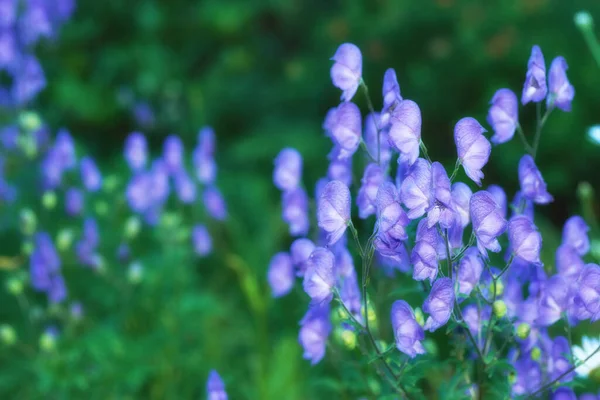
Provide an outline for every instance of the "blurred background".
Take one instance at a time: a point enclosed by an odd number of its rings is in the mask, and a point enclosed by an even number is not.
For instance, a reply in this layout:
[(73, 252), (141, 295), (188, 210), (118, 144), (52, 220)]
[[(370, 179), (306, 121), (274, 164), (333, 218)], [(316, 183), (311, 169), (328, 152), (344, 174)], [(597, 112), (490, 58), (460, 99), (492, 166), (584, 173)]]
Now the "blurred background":
[[(134, 288), (73, 269), (69, 297), (85, 299), (86, 319), (64, 331), (55, 354), (32, 355), (30, 350), (0, 352), (0, 394), (4, 398), (77, 398), (84, 393), (91, 398), (202, 398), (209, 369), (219, 370), (232, 399), (356, 398), (350, 389), (340, 387), (340, 374), (351, 374), (336, 365), (336, 350), (315, 368), (303, 359), (297, 340), (298, 324), (309, 302), (300, 289), (277, 301), (271, 300), (265, 274), (272, 254), (288, 249), (291, 241), (281, 217), (280, 194), (271, 181), (274, 158), (282, 147), (296, 147), (304, 157), (304, 184), (311, 192), (317, 179), (325, 174), (330, 143), (320, 128), (327, 110), (338, 104), (340, 91), (332, 86), (329, 75), (330, 59), (340, 43), (353, 42), (363, 51), (363, 75), (378, 110), (383, 73), (389, 66), (396, 69), (403, 97), (418, 102), (423, 116), (422, 136), (432, 157), (451, 167), (456, 157), (452, 131), (457, 120), (471, 115), (484, 124), (490, 100), (496, 90), (505, 86), (520, 94), (532, 45), (540, 44), (548, 65), (555, 56), (563, 55), (569, 64), (568, 76), (576, 91), (572, 112), (553, 111), (543, 132), (537, 162), (555, 202), (537, 210), (545, 241), (544, 261), (551, 266), (563, 223), (570, 214), (584, 212), (576, 194), (579, 183), (588, 181), (595, 189), (600, 181), (600, 147), (587, 138), (588, 127), (600, 123), (600, 70), (572, 18), (583, 8), (600, 22), (600, 2), (593, 0), (493, 0), (480, 3), (468, 0), (386, 0), (352, 1), (247, 0), (79, 1), (74, 14), (55, 39), (39, 43), (36, 50), (47, 77), (47, 87), (27, 109), (36, 111), (53, 131), (66, 126), (84, 152), (92, 154), (105, 174), (119, 176), (124, 170), (123, 141), (132, 130), (147, 134), (153, 153), (160, 153), (165, 136), (177, 133), (191, 150), (201, 127), (209, 124), (216, 130), (218, 182), (231, 214), (226, 223), (214, 226), (215, 253), (202, 261), (185, 252), (168, 251), (167, 232), (137, 243), (147, 274), (147, 283)], [(518, 187), (517, 164), (524, 151), (518, 139), (494, 148), (484, 182), (501, 184), (511, 199)], [(26, 328), (28, 321), (19, 310), (18, 299), (0, 293), (0, 318), (13, 322), (35, 344), (35, 329)], [(16, 254), (21, 243), (14, 230), (3, 231), (3, 255)], [(520, 108), (520, 121), (528, 137), (533, 137), (535, 107)], [(366, 114), (366, 102), (361, 94), (354, 99)], [(101, 236), (117, 243), (108, 227)], [(60, 226), (61, 220), (47, 217), (46, 224)]]

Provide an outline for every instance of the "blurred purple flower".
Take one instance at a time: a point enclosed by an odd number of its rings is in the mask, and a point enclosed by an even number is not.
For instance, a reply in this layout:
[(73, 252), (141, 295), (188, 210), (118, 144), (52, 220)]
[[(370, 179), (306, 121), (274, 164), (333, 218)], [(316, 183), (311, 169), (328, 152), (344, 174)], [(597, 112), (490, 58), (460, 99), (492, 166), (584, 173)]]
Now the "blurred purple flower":
[(145, 136), (139, 132), (132, 132), (126, 139), (124, 153), (125, 158), (132, 171), (141, 171), (146, 165), (148, 156), (148, 145)]
[(81, 159), (80, 165), (81, 177), (83, 185), (87, 191), (91, 192), (95, 192), (99, 190), (102, 186), (102, 177), (100, 171), (91, 157), (87, 156)]
[(332, 328), (329, 318), (329, 304), (324, 305), (311, 307), (300, 322), (301, 327), (299, 333), (299, 341), (304, 350), (303, 358), (311, 361), (312, 366), (318, 363), (324, 358), (327, 340)]
[(359, 190), (356, 201), (359, 209), (359, 217), (364, 219), (376, 212), (376, 199), (379, 187), (385, 181), (385, 174), (382, 168), (378, 164), (372, 163), (365, 168), (363, 179), (362, 177), (361, 182), (362, 184)]
[(499, 144), (504, 143), (512, 139), (519, 123), (518, 120), (518, 99), (514, 92), (508, 89), (499, 89), (495, 94), (490, 102), (491, 106), (488, 113), (487, 120), (492, 127), (495, 133), (490, 140), (494, 143)]
[(454, 292), (453, 283), (450, 278), (440, 278), (433, 283), (430, 293), (423, 304), (423, 311), (430, 314), (423, 328), (432, 332), (436, 330), (447, 323), (450, 318), (453, 308), (455, 296)]
[(290, 235), (295, 236), (303, 236), (307, 234), (310, 228), (309, 213), (309, 200), (307, 195), (303, 188), (297, 187), (298, 188), (282, 193), (282, 218), (289, 226)]
[(292, 148), (285, 148), (279, 153), (274, 162), (275, 166), (273, 176), (273, 180), (276, 187), (283, 191), (290, 191), (296, 189), (300, 185), (302, 174), (302, 157), (298, 151)]
[(209, 254), (212, 250), (212, 239), (205, 225), (198, 224), (193, 227), (192, 232), (192, 239), (193, 247), (195, 252), (198, 256), (203, 257)]
[(470, 247), (465, 252), (459, 263), (458, 270), (459, 293), (468, 296), (479, 282), (483, 271), (484, 265), (483, 261), (480, 257), (479, 251), (474, 247)]
[(184, 150), (184, 146), (182, 141), (180, 137), (176, 135), (169, 135), (165, 140), (163, 144), (163, 159), (166, 167), (169, 173), (173, 173), (184, 167), (183, 166)]
[(528, 68), (522, 94), (521, 102), (524, 105), (532, 101), (537, 103), (541, 101), (545, 98), (547, 93), (546, 74), (545, 59), (539, 46), (535, 45), (532, 49), (528, 64)]
[(552, 202), (553, 198), (547, 191), (545, 182), (532, 157), (528, 153), (521, 158), (519, 163), (518, 172), (521, 189), (521, 193), (528, 199), (538, 204), (546, 204)]
[(340, 45), (331, 59), (335, 62), (331, 68), (331, 78), (334, 85), (343, 91), (341, 98), (344, 101), (350, 101), (355, 94), (361, 82), (362, 76), (362, 55), (359, 48), (355, 45), (350, 43), (345, 43)]
[(425, 339), (424, 330), (417, 322), (413, 311), (409, 304), (402, 300), (398, 300), (393, 303), (391, 311), (391, 321), (394, 333), (396, 345), (397, 349), (412, 358), (419, 354), (427, 353), (421, 343)]
[(563, 57), (559, 56), (552, 61), (549, 72), (548, 78), (549, 94), (547, 98), (547, 106), (550, 107), (553, 105), (564, 111), (571, 111), (571, 103), (574, 97), (575, 92), (574, 88), (570, 83), (565, 72), (568, 68), (566, 61)]
[(288, 253), (280, 252), (273, 256), (270, 262), (268, 270), (268, 280), (273, 297), (277, 298), (285, 295), (289, 293), (293, 287), (295, 276), (291, 257)]
[(587, 233), (590, 229), (583, 218), (580, 216), (572, 216), (564, 224), (562, 235), (562, 243), (571, 247), (576, 250), (579, 255), (583, 256), (587, 254), (590, 248), (590, 242)]
[(66, 191), (65, 196), (65, 210), (68, 215), (73, 216), (78, 216), (82, 213), (84, 205), (84, 195), (82, 191), (77, 188), (71, 187)]
[(207, 400), (228, 400), (228, 396), (226, 392), (224, 383), (219, 375), (216, 370), (211, 370), (208, 377), (206, 389), (207, 393)]
[(328, 233), (327, 240), (329, 245), (335, 244), (342, 236), (351, 220), (350, 215), (351, 198), (349, 189), (345, 184), (339, 181), (330, 181), (324, 188), (318, 200), (318, 210), (317, 212), (318, 226)]
[(335, 283), (334, 269), (335, 261), (335, 257), (332, 252), (324, 248), (319, 247), (314, 250), (307, 262), (307, 267), (304, 278), (303, 285), (304, 290), (311, 298), (311, 304), (316, 305), (330, 302), (333, 296), (333, 290)]
[(290, 248), (290, 252), (293, 264), (296, 269), (297, 276), (303, 277), (305, 273), (307, 266), (307, 262), (310, 256), (316, 247), (314, 243), (310, 240), (305, 238), (295, 239)]
[(228, 217), (228, 213), (227, 209), (226, 204), (222, 196), (220, 191), (214, 186), (209, 186), (204, 190), (203, 197), (204, 205), (209, 215), (213, 218), (220, 221), (224, 220)]

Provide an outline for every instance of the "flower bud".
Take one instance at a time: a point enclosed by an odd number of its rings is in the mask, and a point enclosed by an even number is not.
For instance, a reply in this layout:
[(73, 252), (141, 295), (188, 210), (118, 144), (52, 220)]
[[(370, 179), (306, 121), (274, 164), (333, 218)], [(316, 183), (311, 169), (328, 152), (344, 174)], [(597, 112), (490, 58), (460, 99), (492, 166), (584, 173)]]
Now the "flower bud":
[(532, 360), (537, 361), (541, 358), (541, 349), (538, 347), (534, 347), (531, 351), (531, 358)]
[(46, 330), (40, 337), (39, 341), (39, 345), (42, 351), (49, 352), (55, 350), (56, 346), (56, 335), (55, 333), (50, 331), (51, 330)]
[(107, 203), (104, 201), (99, 201), (95, 203), (95, 211), (98, 216), (103, 216), (107, 215), (109, 211), (109, 207)]
[(48, 191), (43, 194), (42, 199), (42, 204), (44, 208), (50, 210), (54, 209), (57, 203), (57, 197), (55, 192), (51, 191)]
[(24, 286), (23, 280), (19, 278), (15, 277), (12, 277), (7, 280), (6, 287), (8, 292), (12, 295), (17, 296), (21, 294), (23, 292)]
[(36, 142), (34, 137), (30, 134), (21, 134), (17, 139), (17, 145), (25, 155), (27, 158), (32, 159), (36, 156), (38, 151)]
[(68, 250), (71, 247), (74, 237), (73, 231), (70, 229), (61, 229), (58, 233), (57, 235), (56, 242), (57, 247), (59, 251), (64, 252)]
[(588, 201), (592, 199), (594, 195), (594, 191), (593, 188), (589, 182), (585, 181), (578, 183), (577, 190), (577, 194), (581, 201), (583, 202)]
[(135, 216), (130, 216), (127, 220), (125, 224), (125, 236), (127, 239), (131, 239), (135, 238), (138, 234), (141, 228), (141, 223), (139, 219)]
[(586, 11), (580, 11), (575, 14), (574, 19), (575, 25), (579, 28), (583, 30), (585, 30), (590, 29), (593, 25), (593, 19), (590, 13)]
[(28, 256), (33, 252), (34, 246), (32, 242), (28, 240), (23, 242), (21, 247), (21, 251), (24, 255)]
[(25, 235), (29, 236), (36, 232), (37, 225), (37, 220), (36, 215), (30, 208), (25, 208), (20, 211), (20, 224), (21, 232)]
[[(375, 310), (372, 306), (369, 300), (367, 303), (367, 312), (366, 314), (369, 321), (369, 323), (373, 324), (376, 322), (377, 318)], [(361, 307), (362, 315), (365, 315), (365, 312), (364, 307)]]
[(414, 311), (415, 317), (416, 322), (422, 327), (425, 323), (425, 318), (423, 313), (420, 307), (416, 307)]
[(340, 334), (340, 338), (342, 343), (347, 349), (352, 350), (356, 347), (357, 341), (357, 336), (355, 332), (353, 330), (349, 329), (343, 329)]
[(7, 346), (11, 346), (15, 344), (17, 339), (17, 336), (15, 331), (13, 327), (7, 324), (3, 324), (1, 325), (0, 326), (0, 341)]
[(143, 266), (138, 262), (133, 262), (129, 267), (127, 273), (127, 278), (130, 283), (135, 285), (140, 283), (142, 281), (143, 277)]
[(38, 114), (34, 112), (30, 111), (23, 111), (19, 116), (19, 123), (22, 129), (26, 131), (31, 132), (38, 130), (42, 126), (42, 122)]
[(493, 304), (492, 306), (494, 314), (497, 318), (502, 318), (506, 315), (507, 311), (507, 307), (504, 301), (502, 300), (496, 300)]
[(516, 333), (517, 337), (521, 339), (527, 339), (530, 333), (531, 329), (530, 325), (526, 323), (522, 323), (518, 325)]
[(115, 175), (110, 175), (104, 178), (103, 188), (106, 192), (110, 193), (114, 191), (118, 186), (119, 182), (118, 177)]
[(490, 291), (493, 297), (494, 293), (494, 287), (495, 289), (496, 294), (495, 292), (496, 297), (502, 296), (502, 295), (504, 291), (504, 286), (502, 282), (503, 281), (497, 280), (495, 285), (493, 281), (490, 285)]

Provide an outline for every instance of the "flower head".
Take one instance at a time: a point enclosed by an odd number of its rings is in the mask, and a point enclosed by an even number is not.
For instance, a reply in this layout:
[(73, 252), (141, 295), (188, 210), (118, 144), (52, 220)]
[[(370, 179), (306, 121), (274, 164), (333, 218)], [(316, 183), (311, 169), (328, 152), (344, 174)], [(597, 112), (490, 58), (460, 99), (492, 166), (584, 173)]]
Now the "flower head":
[(361, 181), (362, 185), (357, 196), (357, 203), (359, 211), (359, 218), (366, 218), (376, 212), (376, 198), (380, 186), (384, 181), (386, 176), (382, 168), (377, 164), (373, 163), (368, 165), (364, 172), (364, 175)]
[(584, 320), (590, 318), (592, 323), (600, 318), (600, 267), (595, 264), (587, 264), (582, 271), (577, 282), (577, 290), (573, 302), (572, 314), (579, 320)]
[(275, 160), (275, 167), (273, 175), (273, 180), (276, 187), (283, 191), (287, 191), (295, 189), (299, 186), (302, 174), (302, 157), (297, 150), (290, 148), (286, 148), (281, 151)]
[(228, 217), (228, 213), (226, 204), (224, 199), (220, 191), (214, 186), (208, 186), (204, 191), (203, 195), (203, 199), (206, 210), (211, 217), (215, 219), (220, 221), (224, 220)]
[(473, 230), (477, 240), (477, 247), (484, 256), (487, 256), (487, 249), (494, 252), (499, 252), (501, 248), (497, 238), (507, 229), (507, 221), (503, 218), (501, 209), (495, 201), (492, 195), (486, 191), (479, 191), (472, 195), (470, 201), (470, 215), (473, 226)]
[(481, 180), (485, 175), (480, 171), (488, 162), (491, 151), (491, 144), (482, 134), (487, 131), (480, 125), (478, 121), (470, 117), (465, 117), (457, 122), (454, 131), (454, 138), (459, 159), (468, 177), (481, 187)]
[(345, 101), (350, 101), (356, 92), (360, 84), (362, 77), (362, 55), (359, 48), (355, 45), (350, 43), (341, 44), (332, 58), (334, 62), (330, 73), (333, 84), (343, 91), (341, 99)]
[(554, 59), (551, 64), (548, 77), (549, 95), (547, 98), (547, 103), (548, 107), (554, 105), (564, 111), (571, 111), (571, 103), (574, 97), (575, 92), (574, 88), (570, 83), (566, 75), (566, 71), (568, 68), (566, 61), (563, 57), (559, 56)]
[(310, 223), (308, 214), (309, 200), (306, 193), (302, 187), (298, 187), (292, 190), (282, 193), (282, 202), (283, 208), (282, 215), (283, 219), (289, 226), (289, 231), (292, 236), (302, 236), (308, 233)]
[(520, 160), (518, 168), (518, 172), (522, 195), (537, 204), (546, 204), (552, 202), (553, 198), (547, 191), (545, 182), (532, 157), (528, 154), (526, 154)]
[(318, 200), (318, 210), (317, 212), (318, 226), (328, 233), (328, 244), (331, 245), (337, 242), (344, 233), (350, 220), (350, 214), (351, 198), (349, 189), (345, 184), (339, 181), (330, 181), (324, 188)]
[(276, 254), (275, 254), (271, 260), (268, 271), (268, 281), (271, 288), (273, 297), (280, 297), (289, 293), (293, 286), (295, 277), (291, 256), (287, 253), (281, 252)]
[(426, 299), (423, 305), (423, 311), (430, 314), (423, 328), (432, 332), (447, 323), (451, 315), (453, 308), (455, 296), (454, 292), (453, 283), (450, 278), (440, 278), (433, 283), (431, 291), (429, 295)]
[(340, 150), (337, 157), (342, 159), (350, 157), (355, 153), (359, 146), (361, 141), (362, 125), (360, 110), (353, 102), (344, 102), (337, 107), (333, 113), (329, 114), (326, 123), (327, 129), (334, 143), (338, 146)]
[(198, 224), (193, 227), (192, 232), (192, 241), (194, 250), (196, 254), (202, 257), (208, 255), (212, 250), (212, 239), (205, 225)]
[(207, 400), (229, 400), (226, 392), (224, 383), (219, 375), (216, 370), (211, 370), (208, 377), (206, 389), (207, 391)]
[(324, 248), (316, 248), (311, 255), (307, 262), (307, 268), (304, 277), (303, 286), (305, 291), (312, 299), (311, 304), (321, 304), (330, 302), (332, 298), (332, 294), (335, 283), (334, 267), (335, 263), (335, 257), (332, 252)]
[(579, 255), (583, 256), (587, 254), (590, 248), (590, 242), (587, 233), (590, 229), (589, 227), (581, 216), (572, 216), (565, 223), (562, 234), (562, 243), (571, 247), (576, 250)]
[(96, 192), (101, 188), (102, 184), (102, 177), (100, 171), (91, 157), (82, 157), (80, 166), (81, 172), (81, 178), (84, 186), (88, 191), (92, 192)]
[(433, 162), (431, 166), (432, 182), (432, 195), (430, 199), (430, 205), (427, 211), (428, 225), (430, 228), (439, 222), (440, 226), (447, 229), (453, 225), (455, 218), (454, 206), (451, 191), (451, 183), (443, 166), (437, 162)]
[(391, 318), (397, 349), (402, 352), (413, 358), (418, 354), (423, 354), (426, 352), (421, 343), (425, 338), (423, 329), (416, 320), (413, 310), (408, 303), (402, 300), (398, 300), (393, 303), (391, 311)]
[(428, 208), (431, 200), (431, 183), (432, 179), (431, 166), (427, 160), (419, 158), (412, 166), (403, 181), (400, 189), (401, 193), (401, 197), (405, 206), (409, 209), (407, 214), (410, 219), (415, 219), (425, 214), (426, 209)]
[[(364, 122), (364, 140), (368, 150), (369, 150), (370, 154), (376, 157), (378, 153), (378, 147), (379, 145), (380, 165), (384, 166), (388, 165), (392, 157), (392, 153), (389, 142), (389, 135), (388, 131), (384, 126), (383, 115), (375, 112), (367, 115)], [(379, 124), (379, 131), (377, 125)]]
[(168, 171), (172, 173), (178, 170), (183, 167), (184, 147), (183, 143), (180, 137), (175, 135), (169, 135), (165, 140), (163, 144), (163, 158)]
[(463, 257), (461, 258), (458, 269), (458, 273), (459, 293), (468, 296), (479, 282), (484, 266), (483, 260), (481, 258), (478, 250), (474, 247), (471, 247), (466, 250)]
[(329, 304), (311, 307), (300, 322), (301, 327), (299, 333), (299, 341), (304, 350), (303, 358), (310, 360), (312, 365), (319, 363), (323, 358), (325, 354), (327, 340), (332, 328), (329, 318)]
[(541, 265), (540, 258), (540, 252), (542, 244), (542, 237), (537, 228), (531, 219), (521, 215), (512, 217), (508, 224), (508, 232), (509, 240), (513, 254), (523, 260), (534, 264)]
[(147, 142), (145, 136), (139, 132), (133, 132), (126, 138), (125, 145), (124, 156), (131, 170), (138, 171), (144, 168), (147, 162), (148, 150)]
[(71, 187), (67, 190), (65, 194), (65, 209), (67, 214), (71, 216), (75, 216), (80, 215), (83, 209), (84, 205), (84, 194), (80, 189)]
[(307, 266), (307, 262), (310, 256), (316, 247), (314, 243), (310, 240), (305, 238), (295, 239), (290, 248), (290, 252), (293, 265), (296, 269), (298, 276), (303, 277)]
[(407, 239), (406, 227), (410, 222), (400, 203), (396, 187), (390, 182), (384, 182), (379, 188), (376, 199), (377, 211), (377, 219), (379, 226), (379, 233), (387, 235), (399, 241)]
[(539, 46), (535, 45), (532, 49), (531, 55), (528, 62), (528, 68), (522, 94), (521, 102), (524, 105), (532, 101), (537, 103), (541, 101), (546, 97), (547, 91), (545, 62), (543, 54)]
[(397, 78), (395, 70), (392, 68), (390, 68), (385, 71), (382, 89), (383, 103), (383, 109), (386, 110), (393, 107), (399, 103), (403, 100), (400, 91), (400, 87)]
[(497, 145), (511, 140), (518, 125), (518, 99), (514, 92), (508, 89), (499, 89), (495, 94), (490, 102), (491, 106), (488, 113), (487, 120), (492, 127), (495, 133), (490, 140)]
[(408, 100), (403, 100), (395, 108), (391, 116), (391, 125), (389, 129), (389, 142), (392, 147), (401, 153), (400, 159), (410, 165), (416, 161), (419, 155), (419, 149), (421, 138), (421, 129), (422, 121), (420, 109), (414, 101)]

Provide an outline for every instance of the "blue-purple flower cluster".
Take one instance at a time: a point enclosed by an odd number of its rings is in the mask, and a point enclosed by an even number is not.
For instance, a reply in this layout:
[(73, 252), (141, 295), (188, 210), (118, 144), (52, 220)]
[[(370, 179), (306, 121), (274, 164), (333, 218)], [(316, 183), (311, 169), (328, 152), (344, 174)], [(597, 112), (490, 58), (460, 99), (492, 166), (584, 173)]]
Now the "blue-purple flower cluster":
[[(485, 364), (495, 347), (494, 327), (509, 328), (511, 342), (505, 351), (516, 372), (512, 382), (513, 395), (532, 393), (553, 380), (570, 381), (574, 362), (567, 338), (549, 336), (548, 327), (562, 319), (571, 327), (584, 320), (600, 320), (600, 266), (583, 261), (589, 247), (587, 224), (577, 215), (565, 222), (562, 245), (556, 251), (556, 273), (548, 274), (541, 261), (542, 237), (535, 223), (534, 205), (545, 205), (554, 200), (535, 161), (543, 125), (554, 108), (569, 112), (575, 91), (566, 76), (567, 64), (561, 56), (552, 61), (548, 75), (540, 47), (533, 46), (521, 98), (522, 104), (537, 103), (540, 112), (545, 100), (545, 113), (538, 118), (534, 141), (530, 145), (519, 123), (517, 95), (509, 89), (499, 89), (492, 98), (487, 120), (494, 135), (488, 140), (485, 127), (472, 117), (461, 118), (453, 128), (458, 161), (449, 175), (443, 164), (431, 160), (421, 136), (422, 118), (418, 103), (402, 97), (394, 69), (386, 70), (383, 80), (381, 111), (374, 111), (362, 73), (362, 54), (354, 44), (341, 44), (332, 59), (331, 77), (334, 85), (342, 90), (341, 103), (327, 113), (323, 127), (333, 144), (327, 176), (316, 182), (317, 226), (310, 230), (309, 201), (302, 184), (302, 157), (296, 149), (286, 148), (275, 159), (274, 184), (283, 191), (283, 218), (296, 238), (289, 251), (274, 255), (267, 276), (275, 298), (290, 293), (296, 276), (302, 278), (304, 290), (312, 300), (300, 326), (299, 340), (306, 358), (314, 364), (323, 359), (335, 321), (330, 310), (331, 299), (337, 299), (347, 316), (344, 326), (370, 338), (368, 286), (373, 259), (379, 266), (409, 274), (425, 288), (422, 305), (416, 308), (400, 298), (391, 305), (391, 323), (398, 350), (411, 358), (425, 353), (426, 330), (432, 332), (451, 323), (449, 330), (468, 333), (472, 354)], [(519, 190), (509, 206), (506, 192), (496, 184), (483, 188), (484, 168), (491, 156), (492, 143), (497, 145), (511, 140), (517, 131), (527, 151), (518, 164)], [(365, 244), (353, 221), (352, 189), (356, 190), (356, 207), (359, 220), (375, 216), (375, 225)], [(353, 160), (360, 147), (364, 150), (364, 171), (359, 184), (353, 180)], [(355, 242), (354, 252), (361, 258), (363, 267), (360, 284), (346, 237), (349, 230)], [(362, 87), (366, 95), (370, 113), (364, 119), (358, 106), (351, 101)], [(461, 169), (474, 186), (457, 180)], [(374, 351), (382, 353), (374, 339)]]

